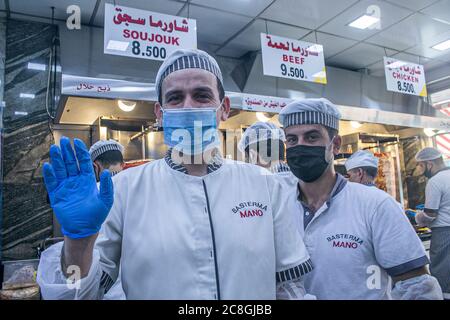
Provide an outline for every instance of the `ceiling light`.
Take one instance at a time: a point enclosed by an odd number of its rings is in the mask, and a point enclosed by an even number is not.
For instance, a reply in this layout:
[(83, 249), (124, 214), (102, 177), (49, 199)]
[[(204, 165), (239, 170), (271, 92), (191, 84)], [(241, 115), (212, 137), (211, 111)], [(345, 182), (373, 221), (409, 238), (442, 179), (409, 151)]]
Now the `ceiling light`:
[(113, 40), (109, 40), (107, 47), (108, 50), (125, 51), (126, 51), (129, 45), (129, 42), (119, 41)]
[(433, 104), (433, 106), (436, 106), (445, 104), (450, 103), (450, 99), (445, 100), (441, 101), (440, 101)]
[[(36, 63), (29, 62), (27, 65), (27, 68), (31, 70), (45, 71), (47, 68), (48, 67), (44, 64)], [(61, 72), (61, 66), (59, 65), (56, 66), (56, 71), (59, 72)], [(54, 70), (54, 68), (52, 65), (52, 70)]]
[(259, 121), (266, 122), (270, 120), (270, 118), (266, 116), (263, 112), (256, 112), (256, 117)]
[(352, 27), (360, 29), (365, 29), (369, 27), (378, 22), (379, 22), (379, 18), (367, 15), (363, 15), (349, 24), (350, 27)]
[(352, 128), (357, 129), (361, 127), (362, 125), (360, 122), (356, 121), (350, 121), (350, 124)]
[(28, 115), (28, 112), (16, 111), (13, 113), (16, 115), (20, 115), (24, 116)]
[(20, 98), (26, 98), (33, 99), (35, 98), (35, 94), (21, 93), (19, 94)]
[(433, 46), (432, 47), (432, 48), (440, 51), (444, 51), (448, 49), (450, 49), (450, 39), (448, 40), (447, 40), (443, 42), (437, 44)]
[(120, 109), (126, 112), (130, 112), (133, 111), (136, 105), (136, 102), (123, 100), (118, 100), (118, 105)]
[(27, 66), (28, 69), (34, 70), (45, 71), (46, 69), (46, 65), (44, 64), (35, 63), (29, 62)]

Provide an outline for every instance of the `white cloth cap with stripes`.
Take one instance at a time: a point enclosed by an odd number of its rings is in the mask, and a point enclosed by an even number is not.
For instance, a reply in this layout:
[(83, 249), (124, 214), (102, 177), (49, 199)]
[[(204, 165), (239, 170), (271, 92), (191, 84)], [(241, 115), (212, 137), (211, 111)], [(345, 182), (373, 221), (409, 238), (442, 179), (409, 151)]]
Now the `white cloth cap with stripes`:
[(93, 144), (89, 150), (89, 153), (91, 157), (91, 160), (94, 161), (102, 154), (108, 151), (112, 151), (115, 150), (120, 151), (123, 156), (124, 148), (119, 142), (111, 139), (108, 140), (100, 140)]
[(161, 98), (161, 89), (164, 79), (170, 74), (176, 71), (192, 68), (201, 69), (208, 71), (215, 75), (223, 88), (223, 77), (219, 66), (217, 62), (214, 58), (204, 51), (196, 49), (179, 49), (174, 52), (163, 62), (158, 71), (155, 82), (156, 91), (157, 93), (159, 102), (162, 103)]
[(336, 106), (328, 100), (324, 98), (320, 98), (318, 99), (301, 99), (292, 102), (282, 109), (279, 115), (279, 119), (284, 128), (295, 125), (314, 124), (319, 124), (329, 128), (339, 130), (339, 122), (341, 115)]

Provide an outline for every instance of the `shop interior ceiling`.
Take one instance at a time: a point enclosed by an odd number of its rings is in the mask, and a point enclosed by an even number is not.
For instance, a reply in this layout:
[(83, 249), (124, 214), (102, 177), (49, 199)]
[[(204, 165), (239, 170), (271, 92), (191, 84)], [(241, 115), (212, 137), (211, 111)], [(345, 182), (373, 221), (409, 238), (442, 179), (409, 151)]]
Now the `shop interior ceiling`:
[(131, 112), (125, 112), (119, 108), (116, 100), (108, 99), (102, 99), (79, 97), (68, 97), (63, 113), (61, 116), (60, 123), (65, 124), (80, 124), (91, 125), (101, 116), (118, 119), (144, 119), (153, 122), (155, 121), (154, 108), (154, 104), (146, 101), (136, 101), (136, 106)]
[[(440, 90), (450, 87), (450, 79), (444, 75), (450, 74), (450, 51), (439, 51), (430, 47), (450, 38), (450, 0), (393, 0), (389, 1), (347, 0), (226, 0), (154, 0), (150, 1), (138, 0), (44, 0), (37, 1), (21, 0), (0, 0), (0, 9), (2, 14), (17, 19), (33, 19), (47, 22), (51, 16), (50, 6), (55, 6), (55, 18), (62, 23), (67, 17), (66, 9), (69, 5), (76, 4), (81, 8), (81, 19), (83, 25), (103, 28), (105, 2), (181, 16), (188, 16), (197, 20), (199, 47), (220, 57), (240, 59), (248, 53), (261, 51), (259, 34), (266, 31), (275, 35), (311, 42), (318, 42), (324, 46), (326, 65), (343, 69), (362, 72), (378, 77), (384, 77), (383, 56), (388, 55), (398, 59), (424, 64), (430, 94), (433, 90), (433, 86)], [(349, 27), (349, 23), (367, 12), (368, 8), (374, 4), (379, 7), (381, 15), (379, 28), (361, 30)]]

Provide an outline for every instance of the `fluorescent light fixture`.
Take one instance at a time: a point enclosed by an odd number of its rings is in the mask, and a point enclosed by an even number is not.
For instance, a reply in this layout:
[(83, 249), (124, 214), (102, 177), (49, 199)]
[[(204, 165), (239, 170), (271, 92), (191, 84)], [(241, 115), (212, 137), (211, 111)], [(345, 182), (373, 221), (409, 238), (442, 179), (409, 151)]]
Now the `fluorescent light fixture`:
[(118, 100), (118, 105), (120, 109), (126, 112), (130, 112), (133, 111), (136, 105), (136, 102), (123, 100)]
[(46, 69), (46, 65), (44, 64), (35, 63), (29, 62), (27, 66), (28, 69), (34, 70), (45, 71)]
[(35, 98), (35, 94), (24, 93), (20, 93), (20, 98), (26, 98), (33, 99)]
[[(36, 63), (29, 62), (27, 66), (28, 69), (32, 70), (45, 71), (47, 68), (48, 67), (44, 64)], [(59, 65), (56, 66), (56, 71), (59, 72), (61, 72), (61, 66)], [(52, 70), (54, 69), (52, 65)]]
[(265, 116), (266, 115), (262, 112), (256, 112), (256, 117), (259, 121), (266, 122), (270, 120), (270, 118)]
[(129, 45), (129, 42), (119, 41), (113, 40), (109, 40), (107, 47), (108, 50), (125, 51), (126, 51)]
[[(56, 66), (56, 71), (59, 72), (61, 72), (61, 66), (59, 65)], [(53, 65), (51, 69), (52, 69), (53, 72), (54, 68)]]
[(16, 111), (13, 113), (16, 115), (20, 115), (24, 116), (28, 115), (28, 112)]
[(449, 39), (445, 41), (440, 43), (433, 46), (432, 47), (432, 48), (440, 51), (444, 51), (450, 49), (450, 39)]
[(350, 124), (352, 128), (357, 129), (361, 127), (362, 125), (360, 122), (356, 121), (350, 121)]
[(445, 24), (450, 25), (450, 22), (449, 21), (437, 18), (431, 18), (434, 20)]
[(450, 99), (448, 99), (446, 100), (440, 101), (435, 103), (434, 106), (445, 104), (450, 103)]
[(361, 29), (365, 29), (371, 26), (379, 21), (379, 18), (373, 17), (374, 16), (363, 15), (349, 24), (350, 27)]

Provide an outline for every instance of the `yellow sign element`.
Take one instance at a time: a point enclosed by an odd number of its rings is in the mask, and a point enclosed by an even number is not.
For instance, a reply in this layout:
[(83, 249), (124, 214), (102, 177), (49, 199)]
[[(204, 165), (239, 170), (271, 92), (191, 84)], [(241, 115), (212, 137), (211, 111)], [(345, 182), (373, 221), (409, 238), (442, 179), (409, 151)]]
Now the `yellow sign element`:
[(322, 71), (318, 73), (318, 76), (314, 77), (314, 83), (328, 84), (327, 83), (326, 74), (326, 70), (324, 66), (322, 70)]
[(426, 97), (427, 95), (427, 91), (426, 84), (424, 84), (422, 89), (419, 95), (419, 96)]

